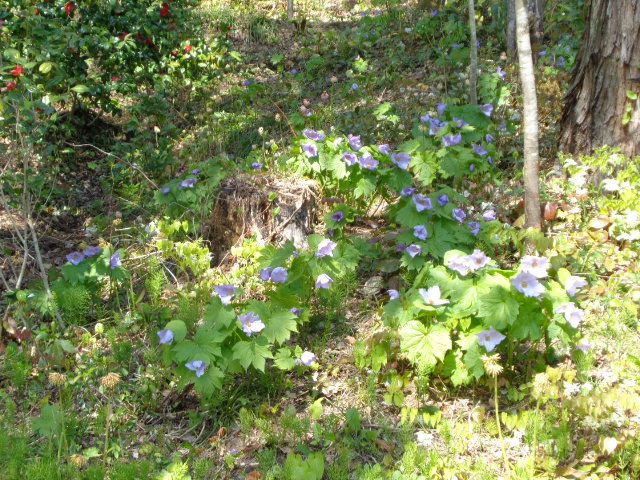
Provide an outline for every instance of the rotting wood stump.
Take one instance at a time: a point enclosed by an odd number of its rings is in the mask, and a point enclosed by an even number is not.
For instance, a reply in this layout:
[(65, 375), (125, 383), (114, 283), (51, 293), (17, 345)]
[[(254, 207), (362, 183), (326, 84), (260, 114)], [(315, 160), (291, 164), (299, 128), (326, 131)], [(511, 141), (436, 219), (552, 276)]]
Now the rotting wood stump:
[(207, 236), (209, 240), (214, 262), (218, 264), (222, 263), (230, 249), (239, 244), (248, 236), (255, 236), (258, 242), (264, 244), (280, 244), (291, 240), (297, 248), (307, 247), (307, 237), (312, 233), (316, 218), (316, 210), (318, 205), (317, 184), (313, 181), (300, 178), (281, 178), (269, 175), (256, 175), (240, 174), (227, 179), (221, 184), (207, 230)]

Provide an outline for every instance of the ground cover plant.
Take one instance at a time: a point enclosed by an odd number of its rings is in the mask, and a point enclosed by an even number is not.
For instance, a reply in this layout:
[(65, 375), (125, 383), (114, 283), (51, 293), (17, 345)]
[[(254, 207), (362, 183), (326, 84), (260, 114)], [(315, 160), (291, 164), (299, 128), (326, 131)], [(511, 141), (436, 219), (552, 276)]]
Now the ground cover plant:
[[(286, 2), (10, 0), (0, 4), (0, 479), (441, 479), (636, 478), (640, 475), (638, 350), (640, 179), (633, 141), (622, 140), (585, 151), (570, 149), (565, 123), (572, 105), (563, 95), (576, 86), (588, 34), (603, 0), (529, 2), (533, 62), (539, 109), (541, 229), (530, 228), (529, 181), (522, 168), (530, 141), (518, 56), (511, 47), (510, 24), (522, 19), (521, 1), (297, 2), (289, 13)], [(638, 110), (637, 90), (620, 85), (619, 123), (632, 139)], [(477, 45), (471, 44), (470, 13), (475, 20)], [(477, 105), (469, 101), (475, 77)]]

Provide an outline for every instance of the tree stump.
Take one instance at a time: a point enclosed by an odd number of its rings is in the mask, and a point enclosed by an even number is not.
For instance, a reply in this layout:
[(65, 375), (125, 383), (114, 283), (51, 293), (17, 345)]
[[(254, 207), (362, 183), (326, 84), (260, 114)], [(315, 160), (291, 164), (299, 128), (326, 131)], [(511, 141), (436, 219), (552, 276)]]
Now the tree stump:
[(233, 246), (238, 245), (248, 236), (255, 236), (260, 244), (280, 244), (291, 240), (297, 248), (307, 248), (307, 237), (312, 233), (316, 218), (316, 209), (318, 202), (317, 185), (314, 181), (297, 178), (286, 179), (268, 175), (258, 175), (240, 174), (227, 179), (221, 184), (217, 199), (207, 229), (207, 237), (210, 241), (214, 262), (218, 264), (222, 263)]

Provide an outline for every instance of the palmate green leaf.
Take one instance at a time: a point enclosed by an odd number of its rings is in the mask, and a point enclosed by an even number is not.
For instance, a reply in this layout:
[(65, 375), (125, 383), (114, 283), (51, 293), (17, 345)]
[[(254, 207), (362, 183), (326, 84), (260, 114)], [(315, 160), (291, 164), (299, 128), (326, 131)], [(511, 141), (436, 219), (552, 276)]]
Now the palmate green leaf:
[(292, 332), (297, 332), (296, 316), (289, 310), (281, 310), (272, 313), (269, 318), (265, 322), (266, 325), (261, 334), (270, 342), (280, 344), (284, 342), (290, 338)]
[(196, 377), (193, 383), (197, 392), (204, 397), (211, 397), (214, 393), (222, 388), (222, 383), (224, 379), (224, 373), (220, 369), (213, 365), (209, 365), (201, 377)]
[(339, 154), (335, 154), (321, 151), (319, 155), (319, 164), (323, 170), (332, 172), (334, 177), (339, 180), (344, 178), (347, 176), (347, 172), (346, 165)]
[(40, 436), (47, 437), (59, 434), (62, 428), (63, 413), (57, 405), (46, 405), (41, 409), (41, 413), (39, 417), (33, 420), (32, 424), (33, 428)]
[(427, 367), (431, 367), (435, 366), (438, 360), (442, 360), (447, 352), (452, 346), (450, 334), (448, 330), (442, 325), (436, 325), (428, 327), (419, 322), (414, 320), (407, 323), (400, 329), (400, 334), (401, 350), (405, 357), (412, 362), (420, 366)]
[(274, 359), (274, 365), (279, 369), (287, 371), (292, 369), (295, 365), (295, 360), (290, 349), (286, 347), (283, 347), (278, 350)]
[(469, 370), (462, 360), (461, 355), (459, 351), (450, 351), (445, 357), (443, 361), (443, 375), (450, 378), (451, 381), (454, 386), (467, 385), (471, 380), (471, 376)]
[(483, 354), (477, 342), (471, 345), (463, 357), (463, 361), (466, 366), (471, 374), (473, 375), (476, 380), (480, 379), (485, 373), (484, 366), (481, 357)]
[(509, 290), (497, 286), (486, 290), (482, 290), (479, 296), (478, 307), (478, 316), (485, 319), (485, 322), (499, 330), (514, 323), (518, 315), (519, 307), (518, 301), (514, 299)]
[(372, 181), (367, 178), (362, 177), (357, 183), (354, 192), (355, 198), (368, 197), (375, 192), (376, 186)]
[(231, 308), (223, 306), (219, 298), (214, 296), (210, 301), (206, 308), (204, 315), (204, 320), (211, 325), (220, 325), (225, 327), (229, 327), (232, 324), (236, 317), (235, 313)]
[(169, 322), (165, 325), (164, 329), (173, 331), (173, 336), (174, 342), (181, 342), (186, 336), (187, 332), (187, 328), (184, 322), (180, 320), (174, 320)]
[(206, 325), (199, 328), (194, 336), (193, 340), (186, 340), (176, 344), (171, 350), (172, 356), (176, 362), (181, 363), (199, 359), (210, 361), (212, 358), (222, 356), (220, 343), (226, 338), (226, 334), (222, 334), (215, 326)]
[(424, 224), (428, 219), (427, 213), (423, 212), (418, 212), (415, 205), (411, 199), (409, 199), (404, 206), (399, 209), (395, 217), (395, 221), (402, 226), (406, 228), (411, 228), (417, 225)]
[(241, 341), (235, 344), (233, 348), (233, 359), (237, 360), (246, 371), (252, 364), (257, 370), (264, 372), (266, 360), (268, 358), (273, 358), (273, 356), (269, 349), (269, 346), (264, 338), (258, 338), (254, 341)]
[(412, 171), (421, 185), (429, 188), (435, 179), (438, 172), (438, 162), (434, 152), (430, 150), (429, 151), (417, 152), (413, 153), (411, 165)]

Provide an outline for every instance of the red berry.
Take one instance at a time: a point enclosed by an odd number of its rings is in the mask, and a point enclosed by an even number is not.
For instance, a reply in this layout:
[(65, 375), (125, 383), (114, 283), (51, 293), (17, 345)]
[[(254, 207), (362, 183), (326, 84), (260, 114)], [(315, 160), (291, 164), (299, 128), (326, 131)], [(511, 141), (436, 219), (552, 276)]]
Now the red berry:
[(186, 45), (184, 49), (186, 53), (190, 53), (192, 50), (192, 46), (190, 45)]
[(164, 18), (168, 16), (169, 16), (170, 10), (170, 8), (168, 4), (167, 3), (163, 3), (160, 10), (160, 17)]
[(17, 65), (10, 73), (15, 77), (20, 77), (23, 73), (25, 68), (20, 65)]
[(67, 15), (70, 16), (71, 16), (75, 9), (75, 3), (73, 2), (67, 2), (65, 5), (64, 9)]
[(17, 86), (17, 82), (15, 81), (11, 81), (6, 84), (5, 90), (8, 92), (13, 91)]

